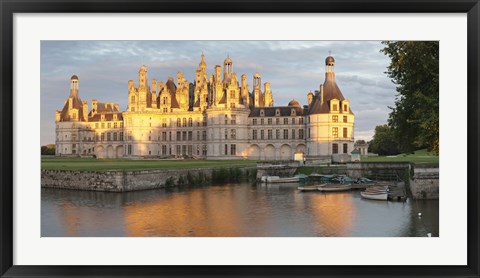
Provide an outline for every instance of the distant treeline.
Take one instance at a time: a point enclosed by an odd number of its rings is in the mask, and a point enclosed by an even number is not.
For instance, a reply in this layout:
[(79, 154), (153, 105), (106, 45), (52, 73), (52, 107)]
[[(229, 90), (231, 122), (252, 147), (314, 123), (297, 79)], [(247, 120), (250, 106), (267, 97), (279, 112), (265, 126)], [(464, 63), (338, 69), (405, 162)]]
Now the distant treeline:
[(41, 155), (55, 155), (55, 144), (49, 144), (47, 145), (41, 146)]

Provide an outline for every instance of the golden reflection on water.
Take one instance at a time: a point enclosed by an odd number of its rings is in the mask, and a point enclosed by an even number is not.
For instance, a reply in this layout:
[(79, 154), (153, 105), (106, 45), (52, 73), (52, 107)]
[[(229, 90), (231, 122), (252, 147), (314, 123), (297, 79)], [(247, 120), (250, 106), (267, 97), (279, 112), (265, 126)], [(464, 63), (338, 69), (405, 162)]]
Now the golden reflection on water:
[(206, 190), (193, 189), (187, 193), (172, 194), (145, 202), (137, 202), (132, 205), (125, 208), (124, 215), (125, 223), (128, 236), (150, 236), (154, 235), (175, 236), (241, 236), (243, 223), (241, 211), (244, 203), (242, 199), (234, 197), (234, 186), (213, 186)]
[(326, 236), (346, 236), (350, 234), (355, 220), (355, 208), (351, 196), (352, 193), (329, 192), (327, 193), (316, 193), (311, 196), (311, 212), (314, 214), (317, 221), (322, 223), (321, 231), (317, 231), (317, 233)]

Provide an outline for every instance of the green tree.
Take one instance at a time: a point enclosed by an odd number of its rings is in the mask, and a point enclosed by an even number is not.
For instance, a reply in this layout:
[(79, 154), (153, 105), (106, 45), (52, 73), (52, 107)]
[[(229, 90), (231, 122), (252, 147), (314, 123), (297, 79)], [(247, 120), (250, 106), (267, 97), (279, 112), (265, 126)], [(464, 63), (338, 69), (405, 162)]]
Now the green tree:
[(376, 126), (375, 131), (373, 138), (369, 143), (369, 152), (376, 153), (380, 155), (394, 155), (399, 153), (398, 144), (393, 131), (387, 124), (383, 125)]
[(49, 144), (47, 145), (41, 146), (41, 155), (55, 155), (55, 145), (53, 144)]
[(399, 147), (402, 152), (411, 152), (417, 149), (425, 148), (438, 154), (439, 152), (439, 43), (435, 41), (382, 41), (385, 46), (381, 51), (390, 57), (391, 62), (387, 69), (386, 73), (397, 86), (397, 94), (395, 102), (395, 107), (390, 107), (392, 110), (389, 116), (388, 122), (393, 131)]

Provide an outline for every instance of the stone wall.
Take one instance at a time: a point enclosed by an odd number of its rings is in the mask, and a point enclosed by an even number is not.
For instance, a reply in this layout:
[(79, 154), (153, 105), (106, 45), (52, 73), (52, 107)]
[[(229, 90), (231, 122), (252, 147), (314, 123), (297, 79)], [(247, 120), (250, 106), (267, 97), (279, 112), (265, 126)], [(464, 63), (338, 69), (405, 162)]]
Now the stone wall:
[(410, 163), (406, 162), (361, 162), (359, 163), (347, 163), (347, 175), (353, 178), (357, 178), (369, 176), (374, 176), (378, 175), (379, 177), (383, 176), (392, 175), (397, 175), (401, 178), (407, 170), (410, 170)]
[[(104, 172), (86, 171), (50, 170), (41, 170), (41, 187), (101, 191), (122, 192), (160, 188), (177, 185), (178, 181), (181, 179), (186, 181), (186, 176), (199, 176), (200, 172), (209, 182), (212, 177), (213, 168), (196, 168), (192, 169), (149, 170), (141, 171), (108, 171)], [(255, 169), (255, 166), (247, 166), (243, 167), (235, 167), (244, 170), (248, 169)]]
[(410, 187), (411, 195), (413, 199), (439, 199), (439, 168), (414, 168), (414, 175), (412, 180), (410, 183)]

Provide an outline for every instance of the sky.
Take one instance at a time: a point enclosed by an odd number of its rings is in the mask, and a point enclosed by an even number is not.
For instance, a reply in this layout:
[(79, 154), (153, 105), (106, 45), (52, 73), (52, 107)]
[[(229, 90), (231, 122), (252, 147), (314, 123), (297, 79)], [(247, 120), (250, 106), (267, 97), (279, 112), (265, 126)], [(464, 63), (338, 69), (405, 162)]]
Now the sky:
[(371, 140), (376, 126), (386, 124), (390, 110), (388, 106), (393, 106), (396, 94), (395, 86), (385, 73), (391, 60), (380, 51), (383, 47), (380, 41), (41, 41), (41, 145), (53, 144), (55, 139), (55, 111), (63, 108), (64, 102), (69, 96), (70, 77), (75, 74), (79, 80), (79, 95), (82, 100), (87, 100), (91, 110), (91, 100), (96, 99), (101, 102), (112, 102), (119, 103), (121, 112), (126, 110), (128, 93), (127, 80), (134, 80), (138, 86), (138, 70), (143, 64), (147, 66), (149, 82), (154, 78), (165, 83), (170, 76), (175, 78), (178, 71), (182, 71), (189, 82), (193, 82), (203, 51), (207, 65), (207, 75), (213, 74), (214, 65), (222, 65), (225, 58), (229, 55), (233, 62), (233, 71), (237, 73), (238, 79), (245, 72), (250, 89), (253, 88), (253, 73), (260, 72), (263, 83), (270, 82), (275, 106), (285, 106), (293, 98), (303, 105), (307, 105), (307, 92), (318, 90), (325, 79), (325, 59), (330, 53), (335, 59), (336, 81), (345, 98), (349, 99), (351, 108), (355, 115), (355, 140)]

